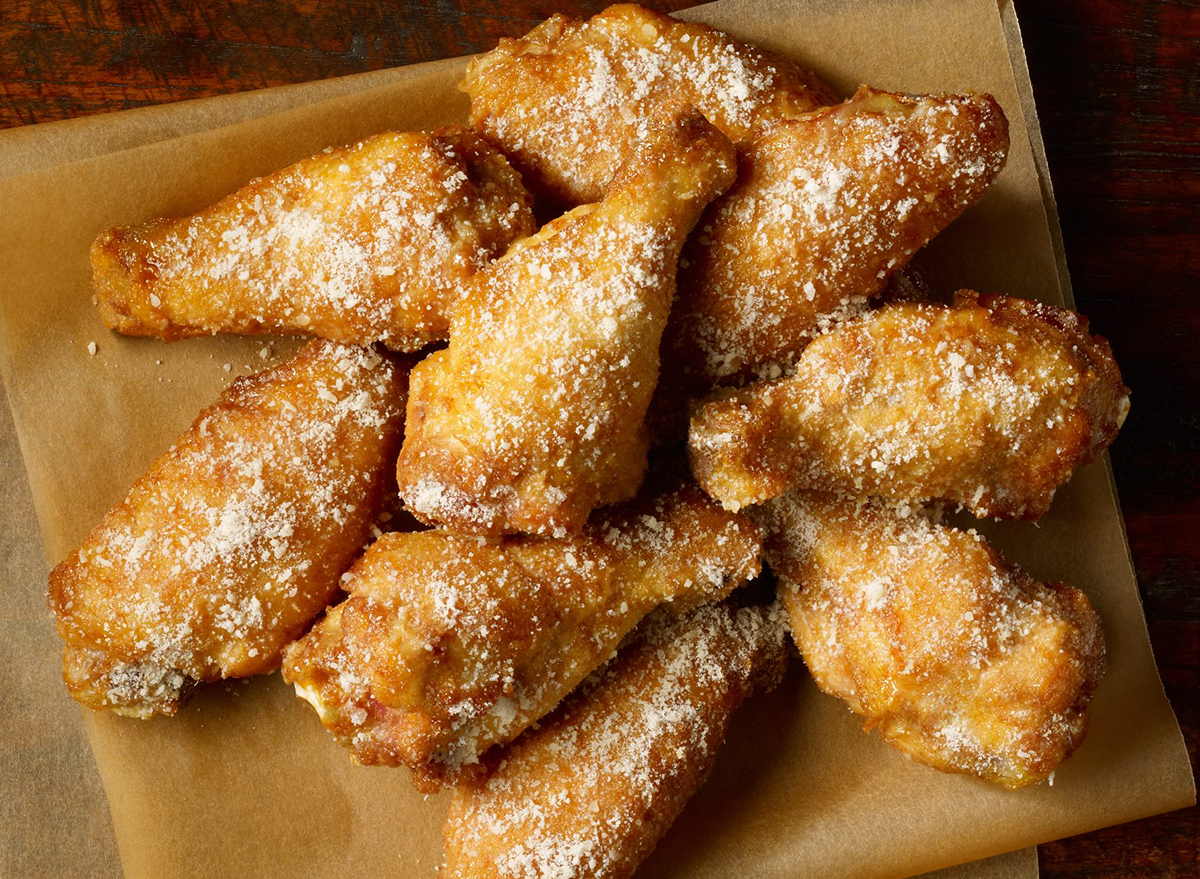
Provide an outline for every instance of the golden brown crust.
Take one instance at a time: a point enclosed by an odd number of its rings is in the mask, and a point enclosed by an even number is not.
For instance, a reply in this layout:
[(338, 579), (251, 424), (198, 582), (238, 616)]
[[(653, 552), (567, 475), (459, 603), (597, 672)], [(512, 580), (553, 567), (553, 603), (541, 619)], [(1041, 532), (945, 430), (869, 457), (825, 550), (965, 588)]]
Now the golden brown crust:
[(49, 602), (65, 645), (64, 675), (72, 695), (83, 704), (137, 717), (174, 713), (192, 682), (261, 674), (276, 669), (284, 646), (300, 634), (337, 591), (339, 577), (361, 549), (390, 488), (390, 468), (401, 437), (405, 371), (373, 350), (314, 341), (289, 362), (235, 381), (149, 469), (91, 533), (50, 575)]
[(444, 824), (445, 879), (524, 879), (531, 876), (582, 879), (628, 879), (656, 845), (710, 773), (733, 711), (752, 693), (773, 689), (782, 677), (787, 658), (782, 613), (777, 606), (736, 608), (726, 605), (707, 605), (677, 619), (656, 616), (648, 619), (632, 644), (548, 719), (508, 748), (493, 775), (459, 785)]
[(837, 101), (835, 94), (807, 70), (705, 26), (682, 22), (635, 5), (613, 5), (585, 22), (556, 14), (521, 39), (502, 39), (495, 49), (473, 60), (460, 87), (472, 98), (471, 126), (502, 148), (537, 195), (568, 205), (600, 200), (659, 106), (676, 100), (693, 105), (734, 142), (743, 140), (764, 120), (792, 117)]
[(503, 156), (471, 132), (450, 126), (433, 134), (391, 133), (377, 135), (351, 146), (328, 150), (254, 182), (192, 217), (116, 227), (101, 234), (92, 245), (93, 284), (102, 319), (111, 330), (172, 340), (217, 333), (310, 335), (359, 344), (382, 342), (397, 350), (415, 350), (448, 336), (450, 310), (470, 276), (534, 227), (530, 198)]
[(756, 516), (769, 531), (766, 553), (790, 617), (794, 639), (821, 689), (844, 700), (891, 744), (912, 758), (943, 771), (965, 773), (1012, 789), (1043, 781), (1080, 745), (1087, 729), (1087, 706), (1104, 670), (1104, 641), (1099, 619), (1083, 593), (1062, 584), (1043, 584), (1005, 562), (979, 535), (936, 524), (914, 512), (797, 491), (761, 507)]
[(555, 232), (499, 260), (478, 275), (454, 313), (450, 345), (413, 370), (406, 437), (397, 469), (401, 495), (415, 516), (461, 531), (477, 533), (563, 533), (580, 529), (594, 508), (628, 499), (636, 493), (645, 469), (649, 439), (643, 422), (658, 375), (658, 348), (673, 294), (675, 270), (682, 243), (706, 203), (731, 182), (734, 162), (732, 145), (692, 108), (666, 108), (603, 202), (555, 226)]
[(1088, 334), (1086, 320), (1073, 312), (1023, 300), (960, 291), (953, 306), (913, 303), (886, 306), (843, 325), (812, 343), (803, 353), (792, 377), (717, 394), (699, 407), (690, 427), (689, 452), (694, 474), (709, 493), (734, 510), (778, 496), (791, 487), (834, 491), (857, 497), (873, 495), (908, 501), (939, 498), (960, 504), (981, 517), (1036, 518), (1047, 510), (1058, 486), (1110, 444), (1127, 412), (1129, 396), (1106, 340)]
[(373, 545), (342, 583), (351, 596), (288, 650), (283, 675), (316, 708), (326, 726), (361, 764), (409, 765), (419, 786), (430, 789), (471, 769), (490, 746), (510, 741), (553, 708), (572, 688), (611, 656), (621, 639), (649, 612), (665, 602), (675, 613), (717, 599), (758, 573), (759, 531), (745, 517), (725, 512), (690, 485), (625, 506), (593, 521), (580, 535), (568, 538), (477, 538), (440, 531), (386, 535)]
[(737, 182), (707, 209), (682, 254), (678, 297), (664, 340), (664, 371), (657, 402), (683, 415), (683, 400), (701, 395), (718, 386), (783, 375), (814, 336), (837, 321), (862, 312), (912, 256), (978, 199), (1004, 166), (1008, 147), (1007, 121), (990, 95), (899, 95), (863, 88), (849, 101), (799, 119), (776, 123), (740, 147)]

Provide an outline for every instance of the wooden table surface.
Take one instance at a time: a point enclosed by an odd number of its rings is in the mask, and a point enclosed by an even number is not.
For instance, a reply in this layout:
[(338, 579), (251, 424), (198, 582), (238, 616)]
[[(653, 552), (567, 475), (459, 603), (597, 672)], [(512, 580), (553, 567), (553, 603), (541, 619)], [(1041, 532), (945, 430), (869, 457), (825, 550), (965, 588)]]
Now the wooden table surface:
[[(1200, 333), (1197, 280), (1200, 276), (1200, 9), (1193, 3), (1156, 0), (1017, 0), (1078, 306), (1111, 341), (1134, 396), (1134, 412), (1111, 452), (1155, 655), (1195, 766), (1200, 716)], [(178, 0), (0, 0), (0, 128), (348, 74), (485, 50), (501, 36), (521, 34), (555, 10), (585, 16), (607, 5), (603, 0), (497, 0), (482, 11), (464, 0), (286, 0)], [(1200, 810), (1193, 808), (1040, 846), (1043, 877), (1200, 877)], [(693, 4), (671, 0), (646, 4), (669, 11)]]

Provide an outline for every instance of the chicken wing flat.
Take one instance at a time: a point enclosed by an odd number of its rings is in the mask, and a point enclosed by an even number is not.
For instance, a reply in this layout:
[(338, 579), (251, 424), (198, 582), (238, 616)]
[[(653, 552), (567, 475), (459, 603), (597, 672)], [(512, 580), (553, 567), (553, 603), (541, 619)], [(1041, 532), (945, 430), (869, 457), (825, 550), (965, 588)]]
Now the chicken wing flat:
[(308, 344), (292, 361), (235, 381), (150, 468), (92, 532), (50, 575), (49, 604), (64, 642), (64, 678), (73, 697), (85, 705), (135, 717), (174, 713), (195, 682), (251, 676), (276, 669), (285, 645), (296, 638), (325, 607), (337, 590), (339, 578), (362, 548), (390, 487), (390, 469), (401, 440), (405, 371), (373, 350), (320, 341)]
[(787, 659), (784, 616), (778, 606), (735, 608), (724, 604), (704, 606), (682, 617), (651, 616), (630, 646), (535, 730), (525, 734), (502, 754), (503, 760), (490, 778), (469, 780), (457, 789), (444, 826), (446, 860), (442, 875), (450, 879), (524, 879), (538, 876), (559, 879), (628, 879), (656, 845), (710, 773), (733, 711), (753, 693), (773, 689), (783, 677)]
[(1130, 398), (1105, 338), (1089, 335), (1086, 319), (1073, 312), (1025, 300), (960, 291), (953, 306), (907, 303), (886, 306), (847, 323), (813, 342), (803, 353), (793, 377), (717, 394), (699, 408), (690, 426), (689, 452), (694, 474), (709, 493), (733, 510), (778, 496), (791, 487), (826, 490), (859, 497), (875, 495), (909, 502), (939, 497), (962, 505), (980, 517), (1037, 518), (1048, 509), (1056, 488), (1110, 444), (1127, 414)]
[(448, 336), (449, 313), (467, 279), (515, 240), (534, 231), (531, 200), (505, 158), (475, 134), (453, 127), (431, 134), (386, 132), (345, 148), (331, 149), (256, 181), (193, 217), (112, 228), (96, 238), (91, 251), (95, 294), (105, 325), (122, 333), (174, 339), (218, 333), (310, 335), (359, 344), (382, 342), (397, 350), (415, 350)]
[(406, 437), (397, 467), (401, 495), (415, 516), (459, 531), (491, 534), (513, 532), (561, 534), (581, 528), (593, 508), (634, 497), (645, 469), (649, 435), (643, 421), (657, 380), (660, 341), (672, 298), (679, 250), (705, 204), (730, 183), (734, 172), (733, 146), (694, 109), (668, 107), (601, 204), (578, 210), (478, 274), (454, 313), (449, 347), (428, 357), (413, 370)]
[(681, 398), (700, 396), (718, 385), (739, 384), (754, 378), (777, 378), (788, 371), (811, 338), (842, 318), (863, 312), (868, 299), (883, 293), (890, 280), (914, 254), (980, 198), (1005, 163), (1009, 143), (1006, 117), (990, 95), (899, 96), (864, 87), (851, 100), (801, 119), (780, 122), (740, 146), (738, 179), (728, 192), (709, 206), (683, 252), (676, 304), (664, 340), (664, 372), (659, 395), (670, 394), (682, 416)]
[(719, 599), (759, 572), (759, 531), (745, 517), (723, 511), (692, 484), (648, 500), (640, 500), (592, 522), (582, 534), (566, 538), (524, 537), (487, 539), (439, 531), (384, 535), (355, 566), (342, 585), (351, 595), (287, 652), (283, 673), (359, 763), (411, 766), (417, 786), (430, 788), (469, 769), (490, 746), (509, 741), (556, 706), (563, 697), (613, 653), (621, 639), (648, 613), (665, 602), (676, 612)]
[(521, 39), (502, 39), (496, 49), (473, 60), (460, 87), (472, 98), (471, 125), (502, 148), (536, 194), (567, 205), (598, 201), (647, 129), (658, 105), (677, 100), (696, 106), (719, 130), (736, 142), (746, 138), (761, 120), (794, 116), (837, 101), (836, 95), (810, 72), (703, 25), (685, 23), (635, 5), (613, 5), (585, 22), (556, 14)]
[(1045, 780), (1081, 743), (1087, 728), (1087, 707), (1104, 669), (1104, 639), (1099, 619), (1084, 593), (1061, 584), (1044, 584), (1004, 562), (978, 534), (940, 525), (906, 508), (897, 510), (876, 502), (858, 503), (815, 493), (791, 493), (755, 511), (769, 530), (766, 553), (788, 612), (795, 640), (820, 689), (842, 699), (889, 743), (913, 759), (943, 771), (965, 773), (1013, 789)]

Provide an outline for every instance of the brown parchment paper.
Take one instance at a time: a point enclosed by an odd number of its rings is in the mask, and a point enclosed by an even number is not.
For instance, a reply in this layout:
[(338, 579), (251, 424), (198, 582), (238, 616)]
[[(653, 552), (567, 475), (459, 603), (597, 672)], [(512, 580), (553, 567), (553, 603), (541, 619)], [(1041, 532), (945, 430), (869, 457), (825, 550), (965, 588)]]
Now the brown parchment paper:
[[(1108, 469), (1103, 462), (1078, 474), (1040, 526), (994, 528), (996, 541), (1040, 578), (1067, 580), (1087, 590), (1106, 622), (1111, 670), (1096, 699), (1092, 733), (1079, 754), (1060, 769), (1054, 786), (1012, 794), (910, 764), (861, 730), (841, 704), (816, 692), (798, 664), (784, 688), (741, 711), (712, 779), (645, 867), (644, 876), (905, 876), (1189, 804), (1195, 795), (1181, 738), (1155, 673)], [(107, 225), (199, 209), (249, 179), (320, 149), (382, 129), (429, 127), (462, 118), (467, 103), (454, 89), (462, 62), (444, 62), (402, 79), (251, 119), (107, 153), (77, 148), (77, 160), (0, 180), (0, 313), (4, 326), (3, 369), (47, 556), (57, 562), (233, 374), (261, 367), (262, 340), (219, 338), (171, 345), (108, 336), (90, 307), (86, 250), (93, 235)], [(208, 690), (177, 718), (140, 722), (83, 712), (127, 876), (429, 876), (438, 858), (442, 798), (416, 795), (401, 771), (353, 767), (276, 676)], [(986, 198), (920, 257), (922, 269), (938, 291), (962, 285), (1061, 302), (1065, 293), (1037, 157), (1021, 113), (1028, 78), (1015, 76), (1005, 36), (1015, 28), (991, 0), (822, 0), (805, 4), (770, 4), (728, 0), (689, 13), (809, 64), (846, 93), (861, 81), (908, 91), (974, 89), (995, 93), (1013, 123), (1010, 165)], [(51, 685), (19, 710), (20, 726), (71, 709), (63, 690)], [(22, 659), (47, 679), (58, 663), (41, 638)], [(269, 359), (285, 356), (293, 345), (275, 341)], [(995, 869), (1023, 869), (1019, 855)], [(41, 583), (21, 582), (40, 599)]]
[(235, 93), (205, 99), (180, 102), (5, 130), (2, 136), (3, 147), (0, 151), (0, 178), (121, 150), (239, 122), (380, 85), (398, 82), (422, 76), (448, 63), (443, 60), (293, 85)]

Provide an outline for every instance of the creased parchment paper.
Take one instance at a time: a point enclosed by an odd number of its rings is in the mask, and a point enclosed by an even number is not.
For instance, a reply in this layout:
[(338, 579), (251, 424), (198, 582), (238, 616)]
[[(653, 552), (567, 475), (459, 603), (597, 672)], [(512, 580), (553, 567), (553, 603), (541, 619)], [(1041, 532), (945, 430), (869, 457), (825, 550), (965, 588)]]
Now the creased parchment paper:
[[(911, 764), (862, 730), (840, 702), (817, 693), (798, 662), (782, 690), (748, 704), (737, 718), (713, 776), (645, 867), (641, 876), (902, 877), (1190, 804), (1195, 795), (1183, 744), (1154, 667), (1106, 461), (1079, 472), (1038, 527), (1011, 524), (987, 529), (1009, 556), (1043, 579), (1063, 579), (1086, 590), (1104, 619), (1111, 663), (1094, 705), (1092, 732), (1080, 752), (1059, 770), (1054, 786), (1011, 793)], [(232, 376), (275, 361), (294, 349), (294, 342), (217, 338), (170, 344), (110, 336), (90, 305), (86, 251), (92, 237), (108, 225), (197, 210), (254, 177), (314, 152), (379, 130), (430, 127), (463, 118), (467, 102), (455, 89), (462, 62), (441, 62), (395, 80), (239, 122), (222, 115), (215, 128), (157, 117), (154, 126), (182, 125), (180, 138), (161, 126), (139, 147), (128, 130), (108, 129), (119, 152), (88, 149), (82, 121), (61, 164), (47, 166), (25, 147), (27, 171), (0, 181), (0, 310), (4, 374), (47, 558), (57, 562)], [(178, 718), (141, 722), (82, 712), (108, 802), (127, 877), (360, 877), (433, 875), (444, 798), (416, 795), (402, 771), (353, 767), (306, 707), (275, 676), (206, 689)], [(1011, 118), (1013, 146), (1008, 167), (983, 201), (920, 256), (918, 263), (937, 293), (962, 285), (1063, 303), (1066, 283), (1049, 201), (1025, 119), (1033, 119), (1026, 77), (1010, 11), (989, 0), (835, 0), (774, 4), (728, 0), (686, 13), (808, 64), (847, 94), (861, 81), (908, 92), (972, 89), (994, 93)], [(5, 704), (13, 677), (35, 667), (38, 688), (11, 689), (23, 699), (5, 718), (8, 743), (58, 723), (72, 709), (63, 689), (48, 685), (58, 660), (48, 622), (37, 623), (29, 610), (39, 600), (43, 582), (23, 575), (18, 586), (31, 637), (23, 653), (5, 616)], [(1028, 875), (1028, 854), (969, 869), (1008, 871), (973, 875)]]

